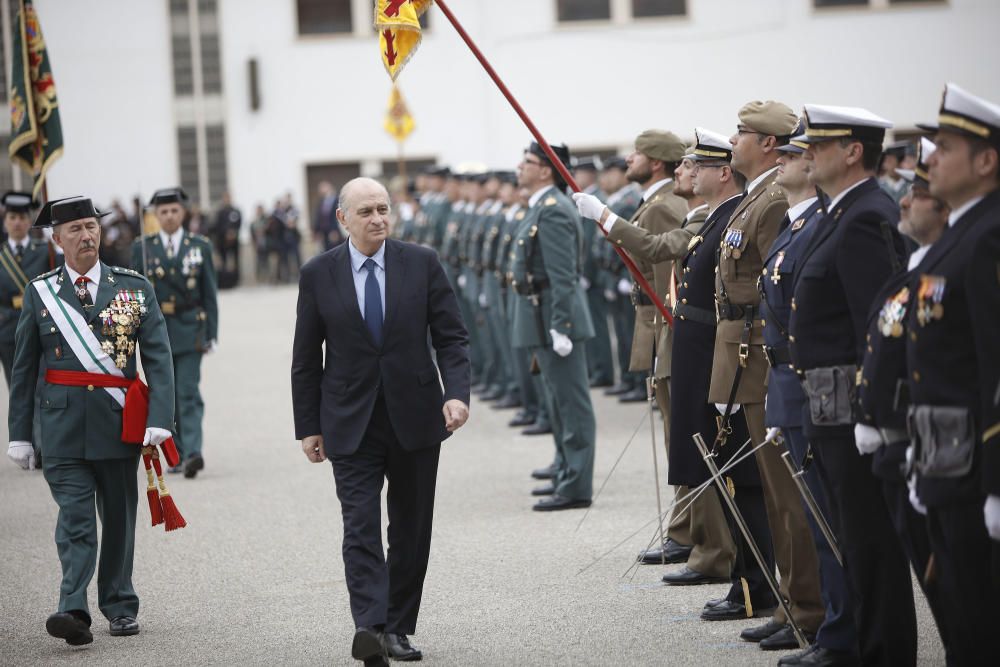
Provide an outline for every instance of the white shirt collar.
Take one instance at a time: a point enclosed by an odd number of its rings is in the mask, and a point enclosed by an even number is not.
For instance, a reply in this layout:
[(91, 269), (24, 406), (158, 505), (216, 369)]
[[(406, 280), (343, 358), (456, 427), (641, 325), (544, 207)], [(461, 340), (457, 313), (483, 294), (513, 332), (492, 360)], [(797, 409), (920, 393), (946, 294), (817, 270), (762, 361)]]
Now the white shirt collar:
[(714, 213), (717, 209), (727, 202), (733, 199), (741, 197), (744, 193), (738, 193), (726, 199), (719, 203), (717, 207), (709, 210), (709, 216)]
[(184, 232), (184, 227), (180, 227), (172, 234), (168, 234), (162, 230), (159, 233), (161, 240), (165, 247), (169, 244), (172, 244), (174, 251), (178, 252), (180, 248), (180, 244), (183, 238)]
[(506, 219), (508, 222), (513, 221), (518, 211), (522, 210), (520, 203), (513, 203), (508, 209), (506, 213)]
[(12, 251), (16, 252), (18, 247), (27, 248), (30, 242), (30, 236), (25, 236), (19, 243), (8, 237), (8, 243)]
[[(90, 281), (88, 286), (92, 285), (96, 286), (100, 283), (101, 273), (101, 262), (97, 261), (94, 265), (85, 275)], [(75, 284), (81, 274), (77, 272), (67, 264), (64, 264), (72, 284)]]
[(685, 219), (686, 221), (690, 221), (691, 218), (697, 213), (703, 210), (708, 208), (708, 203), (702, 204), (692, 209), (686, 214)]
[(817, 197), (813, 196), (789, 208), (787, 212), (788, 217), (791, 222), (795, 221), (811, 206), (817, 201)]
[(529, 208), (534, 207), (545, 193), (550, 189), (554, 188), (554, 185), (547, 185), (535, 191), (529, 199)]
[(662, 187), (672, 182), (672, 178), (667, 178), (659, 181), (655, 183), (644, 191), (643, 196), (643, 201), (648, 201), (656, 191), (657, 191)]
[(841, 200), (851, 191), (867, 181), (871, 177), (865, 177), (842, 191), (832, 198), (827, 207), (828, 210), (832, 211)]
[(761, 183), (777, 170), (778, 166), (775, 166), (761, 174), (751, 181), (747, 186), (746, 190), (748, 193), (751, 192)]
[(950, 228), (958, 222), (961, 217), (982, 200), (985, 196), (978, 196), (980, 197), (975, 197), (951, 212), (948, 218), (948, 224)]
[(370, 258), (355, 247), (352, 240), (349, 239), (348, 243), (352, 266), (354, 272), (360, 272), (363, 268), (365, 261), (372, 258), (378, 267), (385, 271), (385, 241), (383, 241), (378, 250)]
[(919, 247), (909, 256), (907, 270), (912, 271), (920, 263), (931, 247), (931, 244), (927, 244)]

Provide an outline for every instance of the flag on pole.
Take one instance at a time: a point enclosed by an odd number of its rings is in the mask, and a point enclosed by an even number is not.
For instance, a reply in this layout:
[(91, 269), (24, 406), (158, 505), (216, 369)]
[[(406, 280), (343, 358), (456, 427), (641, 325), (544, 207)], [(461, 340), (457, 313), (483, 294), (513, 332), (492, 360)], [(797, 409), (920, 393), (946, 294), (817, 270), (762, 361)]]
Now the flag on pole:
[(37, 198), (43, 187), (48, 169), (62, 154), (63, 140), (55, 85), (39, 21), (31, 0), (19, 0), (20, 5), (13, 41), (12, 71), (10, 92), (11, 138), (9, 149), (10, 158), (34, 176), (33, 195)]
[(375, 28), (379, 34), (379, 41), (384, 67), (394, 82), (401, 71), (418, 47), (422, 37), (419, 19), (432, 3), (433, 0), (375, 0)]
[(415, 128), (415, 122), (397, 86), (393, 84), (384, 122), (384, 130), (398, 142), (404, 142)]

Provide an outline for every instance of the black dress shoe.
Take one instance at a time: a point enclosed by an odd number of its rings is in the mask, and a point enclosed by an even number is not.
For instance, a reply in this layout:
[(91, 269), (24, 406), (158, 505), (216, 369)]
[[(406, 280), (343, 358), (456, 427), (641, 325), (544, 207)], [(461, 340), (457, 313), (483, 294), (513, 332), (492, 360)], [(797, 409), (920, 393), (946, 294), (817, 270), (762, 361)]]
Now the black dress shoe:
[(51, 636), (65, 640), (69, 645), (76, 646), (88, 644), (93, 642), (93, 636), (90, 630), (90, 623), (83, 611), (56, 612), (49, 616), (46, 622), (46, 630)]
[(711, 599), (705, 603), (704, 607), (707, 608), (714, 607), (725, 602), (727, 598), (718, 598), (714, 599)]
[(591, 379), (589, 387), (594, 388), (610, 388), (614, 386), (613, 380), (607, 379), (596, 378), (592, 380)]
[(531, 477), (538, 480), (545, 480), (552, 479), (556, 476), (557, 470), (553, 464), (544, 468), (536, 469), (531, 472)]
[(205, 466), (203, 457), (199, 454), (197, 454), (187, 459), (183, 465), (183, 473), (185, 478), (190, 479), (195, 478), (198, 472), (202, 470)]
[(389, 662), (384, 657), (380, 656), (377, 656), (365, 659), (364, 659), (363, 663), (364, 667), (389, 667)]
[(615, 396), (623, 394), (632, 390), (633, 386), (630, 384), (623, 383), (619, 383), (607, 389), (603, 393), (607, 396)]
[(552, 496), (555, 492), (555, 488), (553, 484), (549, 484), (534, 488), (531, 493), (532, 496)]
[(503, 397), (504, 393), (503, 389), (498, 387), (498, 388), (493, 389), (486, 392), (479, 399), (484, 402), (491, 402), (496, 401)]
[(771, 620), (763, 625), (747, 628), (740, 633), (740, 638), (749, 642), (756, 643), (768, 638), (786, 627), (786, 624)]
[(693, 547), (680, 544), (671, 538), (668, 538), (661, 546), (657, 546), (640, 553), (637, 559), (641, 564), (674, 564), (687, 562)]
[(363, 660), (367, 662), (370, 659), (383, 657), (386, 654), (383, 646), (383, 633), (368, 627), (358, 627), (354, 636), (352, 644), (352, 657), (358, 660)]
[(500, 410), (518, 408), (522, 406), (521, 400), (515, 396), (508, 394), (491, 406), (491, 409)]
[(521, 431), (521, 435), (530, 436), (543, 435), (552, 433), (552, 428), (548, 425), (540, 425), (536, 423), (535, 424), (526, 428)]
[(748, 614), (745, 605), (740, 603), (727, 600), (714, 606), (704, 608), (700, 616), (703, 620), (712, 621), (742, 620), (751, 617), (762, 617), (772, 615), (774, 611), (774, 607), (759, 609), (754, 605), (752, 614)]
[(111, 636), (129, 636), (138, 634), (140, 631), (140, 627), (136, 619), (130, 616), (118, 616), (111, 620), (109, 626), (109, 631)]
[(383, 636), (383, 646), (388, 657), (394, 660), (403, 661), (419, 661), (423, 658), (421, 651), (411, 645), (408, 638), (405, 634), (395, 633), (385, 633)]
[(515, 415), (515, 417), (508, 422), (508, 427), (517, 427), (528, 426), (534, 424), (536, 420), (536, 416), (522, 412)]
[(643, 402), (647, 400), (647, 393), (645, 387), (638, 387), (618, 396), (618, 401), (622, 403)]
[(784, 667), (788, 666), (829, 667), (857, 667), (862, 664), (857, 655), (851, 652), (834, 650), (820, 647), (814, 644), (804, 651), (782, 657), (777, 664)]
[(557, 494), (553, 495), (535, 504), (532, 509), (540, 512), (564, 510), (590, 507), (593, 502), (589, 499), (572, 499), (561, 496)]
[[(761, 640), (759, 645), (762, 650), (788, 650), (801, 648), (790, 625), (784, 625), (780, 630), (765, 639)], [(815, 633), (811, 633), (803, 630), (803, 634), (806, 641), (811, 644), (815, 638)]]
[(685, 566), (685, 567), (678, 571), (665, 574), (662, 578), (662, 582), (672, 585), (694, 585), (727, 583), (731, 580), (727, 577), (712, 577), (693, 570)]

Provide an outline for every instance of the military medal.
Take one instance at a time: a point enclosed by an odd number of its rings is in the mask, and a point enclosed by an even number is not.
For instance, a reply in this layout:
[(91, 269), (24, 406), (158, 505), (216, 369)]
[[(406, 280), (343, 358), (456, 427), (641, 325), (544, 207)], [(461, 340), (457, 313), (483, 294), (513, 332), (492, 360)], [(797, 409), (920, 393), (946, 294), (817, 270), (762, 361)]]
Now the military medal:
[(194, 289), (196, 286), (196, 281), (193, 277), (188, 279), (186, 284), (189, 290), (190, 289)]
[(785, 255), (785, 251), (783, 250), (778, 253), (775, 259), (775, 261), (772, 272), (771, 279), (773, 284), (776, 285), (780, 282), (781, 279), (779, 271), (781, 265), (782, 265)]
[(805, 218), (799, 218), (793, 223), (791, 227), (792, 231), (798, 231), (803, 226), (805, 222)]
[(903, 322), (906, 316), (908, 302), (910, 293), (908, 287), (903, 287), (900, 291), (886, 300), (879, 313), (878, 322), (878, 328), (884, 337), (899, 338), (903, 333)]
[(917, 319), (921, 326), (925, 326), (933, 320), (939, 320), (943, 317), (944, 311), (942, 303), (946, 284), (946, 279), (942, 276), (925, 275), (920, 275), (920, 282), (918, 290)]
[(691, 238), (688, 244), (687, 249), (688, 252), (692, 251), (696, 247), (703, 241), (703, 236), (696, 235)]

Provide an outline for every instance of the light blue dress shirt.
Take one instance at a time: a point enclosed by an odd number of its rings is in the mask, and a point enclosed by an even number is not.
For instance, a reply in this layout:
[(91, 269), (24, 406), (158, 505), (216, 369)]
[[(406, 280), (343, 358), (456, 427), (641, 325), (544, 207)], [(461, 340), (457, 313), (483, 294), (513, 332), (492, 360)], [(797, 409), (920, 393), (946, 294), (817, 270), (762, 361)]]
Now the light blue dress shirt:
[[(353, 241), (348, 241), (355, 290), (361, 315), (364, 319), (365, 307), (365, 283), (369, 273), (363, 264), (370, 258), (361, 252), (354, 246)], [(371, 258), (376, 264), (375, 274), (379, 287), (382, 303), (383, 323), (386, 317), (385, 270), (385, 241)]]

